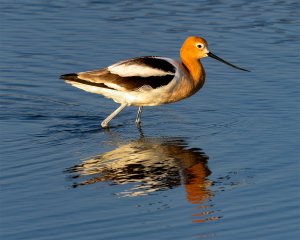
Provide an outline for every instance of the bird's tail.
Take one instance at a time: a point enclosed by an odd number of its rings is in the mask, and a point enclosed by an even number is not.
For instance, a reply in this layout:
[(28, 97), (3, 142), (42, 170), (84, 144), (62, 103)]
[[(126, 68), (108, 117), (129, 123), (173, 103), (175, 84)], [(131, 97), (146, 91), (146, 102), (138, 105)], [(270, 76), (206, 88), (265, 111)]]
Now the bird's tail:
[(70, 84), (75, 87), (83, 90), (89, 92), (99, 94), (103, 94), (103, 89), (112, 89), (104, 84), (104, 83), (93, 82), (83, 79), (80, 78), (77, 73), (71, 73), (67, 74), (64, 74), (60, 76), (60, 79), (63, 79), (66, 83)]

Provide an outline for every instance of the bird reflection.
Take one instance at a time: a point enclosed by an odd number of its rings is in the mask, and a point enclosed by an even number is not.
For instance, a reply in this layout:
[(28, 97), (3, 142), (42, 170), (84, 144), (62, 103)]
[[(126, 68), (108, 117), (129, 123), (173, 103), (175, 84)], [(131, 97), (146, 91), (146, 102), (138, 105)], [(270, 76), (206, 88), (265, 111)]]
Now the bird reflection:
[[(208, 156), (199, 148), (188, 148), (187, 144), (183, 139), (177, 138), (149, 138), (141, 137), (140, 139), (124, 143), (115, 139), (114, 144), (118, 146), (111, 151), (103, 153), (85, 160), (82, 163), (67, 169), (65, 172), (70, 174), (70, 178), (74, 180), (73, 188), (102, 182), (108, 182), (113, 185), (127, 184), (125, 189), (118, 195), (130, 197), (145, 195), (158, 191), (169, 189), (182, 185), (185, 190), (187, 200), (192, 204), (202, 204), (210, 200), (212, 194), (208, 187), (213, 183), (207, 178), (211, 173), (207, 166)], [(193, 222), (199, 222), (207, 220), (215, 220), (212, 218), (203, 218), (203, 215), (210, 215), (212, 212), (206, 211), (194, 215), (197, 219)], [(205, 208), (210, 206), (196, 206), (199, 208)]]

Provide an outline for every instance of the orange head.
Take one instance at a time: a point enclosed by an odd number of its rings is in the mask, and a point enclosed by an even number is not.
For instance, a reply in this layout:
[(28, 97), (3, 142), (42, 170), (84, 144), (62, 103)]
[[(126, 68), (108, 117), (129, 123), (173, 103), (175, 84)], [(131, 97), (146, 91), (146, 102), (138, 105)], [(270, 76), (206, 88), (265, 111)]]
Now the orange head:
[(185, 41), (182, 46), (180, 50), (180, 57), (184, 64), (188, 64), (186, 63), (191, 62), (208, 56), (226, 64), (234, 68), (245, 71), (249, 71), (248, 70), (238, 67), (224, 60), (210, 52), (207, 47), (208, 47), (206, 40), (200, 37), (193, 36), (189, 36)]
[(198, 59), (202, 58), (207, 57), (209, 52), (207, 48), (208, 45), (205, 39), (199, 37), (193, 36), (191, 36), (187, 38), (183, 44), (180, 50), (180, 54), (181, 58), (185, 58), (187, 57), (190, 59)]

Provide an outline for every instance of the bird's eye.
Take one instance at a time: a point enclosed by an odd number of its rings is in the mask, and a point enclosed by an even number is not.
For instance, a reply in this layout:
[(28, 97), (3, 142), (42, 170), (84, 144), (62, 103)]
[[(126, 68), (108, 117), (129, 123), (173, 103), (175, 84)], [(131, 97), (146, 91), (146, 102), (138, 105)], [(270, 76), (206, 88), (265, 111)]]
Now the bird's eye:
[(203, 45), (201, 44), (197, 44), (196, 47), (200, 49), (204, 48), (203, 47)]

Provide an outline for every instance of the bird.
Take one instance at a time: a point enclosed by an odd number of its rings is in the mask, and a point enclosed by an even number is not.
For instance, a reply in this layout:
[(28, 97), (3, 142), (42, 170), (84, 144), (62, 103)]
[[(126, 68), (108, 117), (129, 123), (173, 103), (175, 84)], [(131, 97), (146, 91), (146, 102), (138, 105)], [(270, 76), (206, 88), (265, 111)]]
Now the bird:
[(250, 71), (243, 68), (238, 67), (226, 61), (209, 51), (207, 41), (201, 37), (195, 36), (188, 36), (183, 43), (180, 49), (180, 60), (175, 60), (170, 58), (157, 56), (143, 56), (120, 61), (107, 67), (95, 70), (65, 74), (59, 77), (73, 86), (91, 93), (99, 94), (121, 105), (100, 123), (103, 128), (109, 128), (109, 122), (127, 106), (136, 106), (138, 109), (135, 122), (140, 127), (142, 108), (146, 106), (156, 106), (176, 102), (191, 96), (200, 90), (204, 84), (206, 74), (200, 59), (207, 57), (211, 57), (232, 67), (244, 71)]

